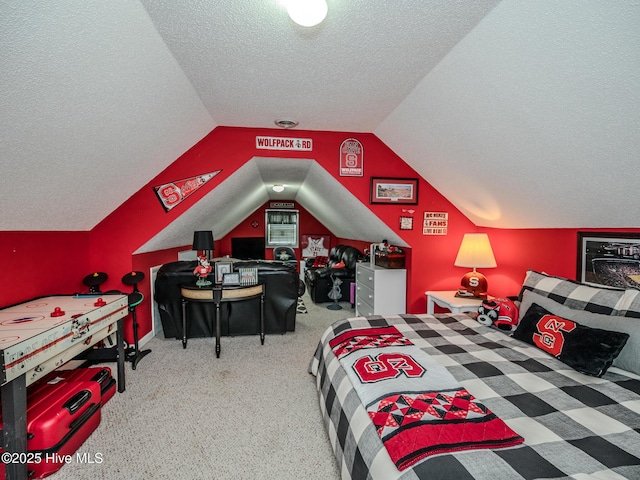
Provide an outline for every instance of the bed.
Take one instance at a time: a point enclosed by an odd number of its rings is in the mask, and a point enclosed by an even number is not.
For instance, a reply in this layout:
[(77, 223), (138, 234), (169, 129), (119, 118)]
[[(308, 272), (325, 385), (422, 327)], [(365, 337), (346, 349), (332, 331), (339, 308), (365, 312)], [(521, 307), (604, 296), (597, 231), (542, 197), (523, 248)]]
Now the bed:
[[(309, 368), (315, 377), (325, 426), (344, 479), (509, 479), (640, 479), (640, 292), (602, 289), (530, 271), (520, 291), (519, 339), (512, 333), (479, 324), (470, 314), (400, 315), (360, 317), (337, 321), (323, 334)], [(568, 343), (593, 338), (610, 350), (583, 356), (588, 368), (568, 364), (538, 347), (521, 327), (542, 310), (556, 320), (573, 316), (579, 328), (563, 337)], [(427, 393), (432, 398), (459, 398), (459, 392), (466, 393), (464, 415), (448, 423), (456, 424), (457, 431), (430, 421), (420, 408), (412, 409)], [(439, 445), (420, 445), (410, 433), (421, 429)], [(382, 371), (395, 369), (395, 385), (383, 388), (387, 378), (379, 377)], [(389, 408), (387, 388), (405, 403)], [(358, 381), (366, 373), (374, 391), (364, 391)], [(415, 388), (424, 381), (428, 382), (422, 392)], [(500, 431), (495, 438), (481, 436)], [(410, 353), (398, 360), (398, 352)]]

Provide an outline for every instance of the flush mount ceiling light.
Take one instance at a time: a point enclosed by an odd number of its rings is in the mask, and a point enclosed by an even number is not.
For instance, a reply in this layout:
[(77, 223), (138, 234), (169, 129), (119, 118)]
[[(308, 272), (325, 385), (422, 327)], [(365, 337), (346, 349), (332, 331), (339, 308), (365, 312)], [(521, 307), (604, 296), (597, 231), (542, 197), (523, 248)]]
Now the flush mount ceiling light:
[(299, 122), (291, 119), (279, 119), (274, 122), (277, 126), (287, 129), (297, 126)]
[(328, 8), (326, 0), (288, 0), (286, 4), (287, 6), (287, 11), (291, 19), (298, 24), (305, 27), (311, 27), (317, 25), (323, 21), (327, 14)]
[(284, 191), (285, 188), (284, 185), (280, 184), (276, 184), (272, 186), (273, 191), (280, 193), (280, 192)]

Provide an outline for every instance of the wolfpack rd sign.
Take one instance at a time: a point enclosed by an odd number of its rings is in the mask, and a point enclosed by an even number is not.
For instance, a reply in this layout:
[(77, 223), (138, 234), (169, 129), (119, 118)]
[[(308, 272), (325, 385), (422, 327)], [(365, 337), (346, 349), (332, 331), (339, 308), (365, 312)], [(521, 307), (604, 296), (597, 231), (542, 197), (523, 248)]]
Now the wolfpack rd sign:
[(290, 138), (282, 137), (260, 136), (256, 136), (256, 149), (280, 150), (303, 151), (312, 151), (312, 139), (306, 138)]

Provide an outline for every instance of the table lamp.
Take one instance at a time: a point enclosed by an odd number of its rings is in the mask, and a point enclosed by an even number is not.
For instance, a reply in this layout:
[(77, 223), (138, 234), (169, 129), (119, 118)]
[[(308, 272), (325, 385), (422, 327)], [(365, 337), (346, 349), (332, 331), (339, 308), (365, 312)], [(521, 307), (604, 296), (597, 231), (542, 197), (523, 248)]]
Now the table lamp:
[(489, 240), (488, 235), (483, 233), (474, 233), (472, 234), (464, 234), (457, 256), (454, 263), (455, 266), (473, 268), (473, 271), (466, 274), (462, 277), (461, 285), (455, 296), (462, 297), (468, 297), (486, 299), (488, 283), (484, 275), (476, 271), (476, 268), (494, 268), (497, 266)]
[(207, 259), (209, 262), (211, 259), (211, 252), (216, 249), (214, 247), (214, 242), (213, 235), (212, 231), (194, 231), (193, 242), (192, 249), (198, 251), (204, 251)]

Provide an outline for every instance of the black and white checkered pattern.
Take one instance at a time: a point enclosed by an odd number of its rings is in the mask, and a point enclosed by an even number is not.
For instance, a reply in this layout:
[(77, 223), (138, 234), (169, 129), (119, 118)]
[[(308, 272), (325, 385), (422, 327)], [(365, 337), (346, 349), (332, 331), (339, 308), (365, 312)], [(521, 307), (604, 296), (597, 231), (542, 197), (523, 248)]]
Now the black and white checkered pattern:
[[(374, 316), (349, 319), (338, 322), (325, 332), (310, 366), (310, 372), (316, 375), (321, 407), (328, 433), (344, 479), (455, 479), (459, 480), (478, 479), (503, 480), (548, 478), (561, 479), (612, 478), (640, 478), (640, 381), (609, 372), (601, 379), (578, 373), (542, 351), (510, 337), (504, 333), (481, 325), (465, 314), (440, 314), (435, 316), (427, 315)], [(392, 324), (416, 345), (443, 364), (466, 389), (525, 439), (524, 445), (502, 450), (476, 450), (430, 457), (401, 473), (391, 461), (352, 384), (328, 345), (329, 340), (346, 329), (355, 328), (382, 327)]]
[(523, 291), (528, 290), (546, 297), (575, 310), (585, 310), (593, 313), (640, 318), (640, 289), (618, 289), (606, 287), (598, 287), (584, 284), (564, 278), (549, 275), (531, 270), (527, 273), (517, 299), (522, 300)]
[(529, 290), (546, 297), (575, 310), (584, 310), (594, 313), (612, 315), (617, 315), (624, 306), (625, 290), (608, 288), (600, 288), (584, 284), (563, 278), (548, 275), (531, 270), (527, 273), (519, 294), (520, 301), (524, 291)]

